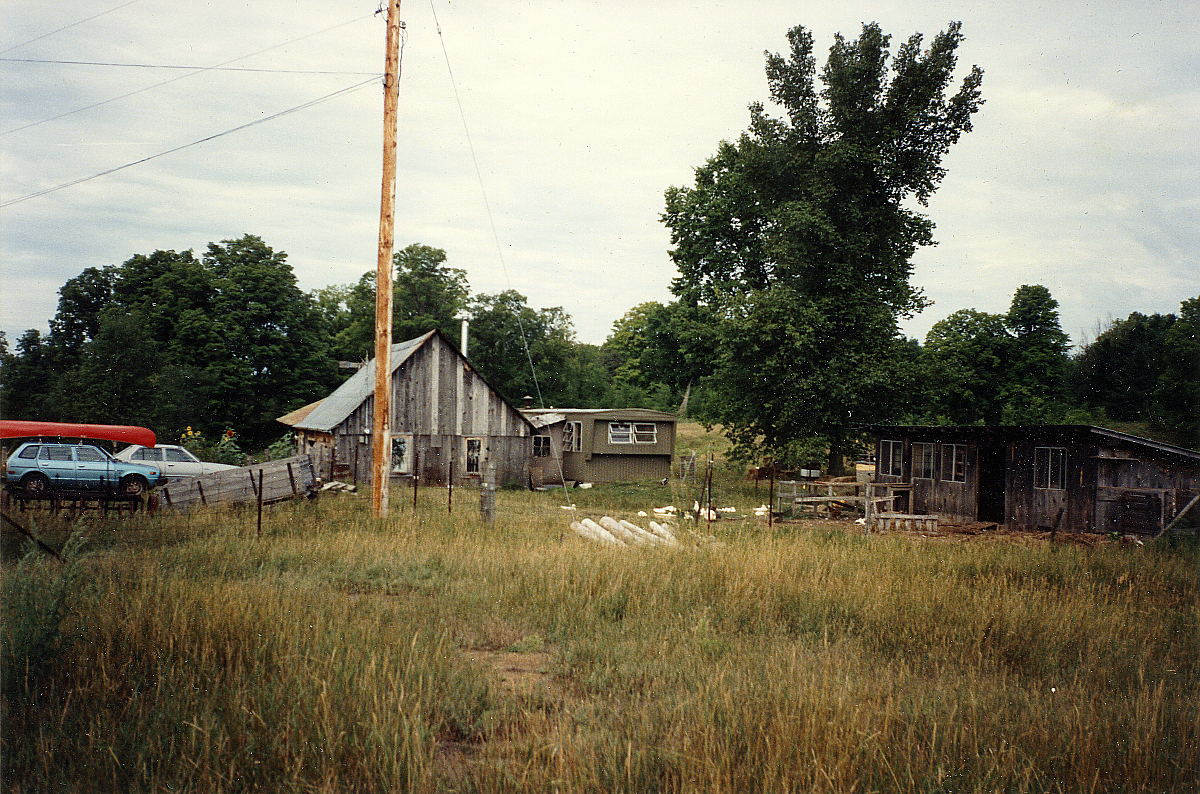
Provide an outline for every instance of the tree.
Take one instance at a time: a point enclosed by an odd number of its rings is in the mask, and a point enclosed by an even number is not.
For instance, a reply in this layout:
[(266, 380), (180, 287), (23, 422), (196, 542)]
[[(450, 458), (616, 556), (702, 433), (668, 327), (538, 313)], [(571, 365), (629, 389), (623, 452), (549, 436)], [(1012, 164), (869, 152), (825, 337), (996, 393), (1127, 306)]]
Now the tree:
[(1015, 292), (1005, 322), (1012, 339), (1007, 388), (1003, 392), (1004, 406), (1003, 422), (1010, 424), (1031, 424), (1063, 421), (1067, 416), (1066, 393), (1070, 340), (1060, 327), (1058, 303), (1043, 285), (1022, 285)]
[(1126, 318), (1114, 321), (1091, 342), (1085, 346), (1075, 358), (1072, 376), (1072, 392), (1076, 401), (1092, 410), (1102, 411), (1107, 418), (1123, 421), (1148, 419), (1152, 414), (1155, 392), (1162, 369), (1167, 333), (1177, 320), (1173, 314), (1145, 315), (1135, 311)]
[(980, 103), (981, 70), (972, 67), (953, 96), (947, 96), (962, 35), (954, 22), (924, 49), (920, 33), (901, 44), (889, 66), (889, 38), (874, 24), (865, 25), (857, 40), (834, 39), (818, 90), (812, 35), (801, 26), (788, 31), (788, 57), (768, 54), (766, 70), (772, 100), (783, 112), (783, 118), (769, 116), (760, 103), (752, 104), (750, 128), (734, 143), (721, 143), (715, 156), (696, 171), (694, 186), (668, 189), (663, 220), (672, 229), (672, 257), (680, 272), (672, 287), (684, 304), (709, 310), (720, 347), (711, 353), (714, 418), (726, 425), (738, 449), (748, 455), (761, 443), (771, 453), (797, 439), (817, 437), (828, 447), (830, 470), (838, 471), (850, 424), (884, 419), (898, 411), (902, 396), (888, 390), (888, 382), (906, 361), (897, 322), (926, 306), (922, 295), (909, 284), (912, 256), (919, 247), (932, 244), (933, 223), (909, 204), (925, 206), (943, 177), (942, 158), (970, 125)]
[(1004, 316), (963, 308), (934, 324), (927, 335), (923, 352), (927, 365), (926, 376), (928, 381), (936, 385), (930, 392), (934, 421), (956, 424), (1000, 424), (1009, 383), (1009, 363), (1013, 353), (1013, 340), (1009, 334)]
[[(445, 266), (447, 256), (445, 250), (414, 242), (393, 255), (393, 339), (397, 341), (413, 338), (436, 328), (454, 338), (460, 316), (467, 308), (469, 288), (465, 270)], [(342, 324), (335, 337), (333, 352), (338, 357), (351, 360), (359, 360), (373, 355), (375, 334), (375, 272), (367, 272), (354, 284), (343, 288), (344, 315), (334, 311), (334, 317)], [(336, 295), (328, 292), (324, 295), (327, 317), (330, 311), (328, 304)]]
[(1200, 449), (1200, 296), (1182, 302), (1177, 320), (1165, 333), (1160, 372), (1153, 396), (1155, 416), (1157, 423), (1184, 436), (1189, 445)]
[(536, 310), (528, 306), (526, 297), (511, 289), (494, 295), (479, 294), (471, 298), (469, 359), (498, 391), (513, 403), (525, 396), (540, 397), (546, 405), (561, 405), (578, 392), (572, 378), (574, 371), (570, 365), (573, 357), (574, 336), (570, 318), (561, 307)]

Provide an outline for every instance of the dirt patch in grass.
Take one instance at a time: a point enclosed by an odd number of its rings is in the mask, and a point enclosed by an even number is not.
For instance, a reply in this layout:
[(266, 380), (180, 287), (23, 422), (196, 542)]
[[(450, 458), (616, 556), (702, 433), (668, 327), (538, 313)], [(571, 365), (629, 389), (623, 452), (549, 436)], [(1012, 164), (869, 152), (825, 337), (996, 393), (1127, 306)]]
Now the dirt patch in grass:
[(546, 695), (560, 695), (548, 670), (553, 657), (549, 652), (541, 651), (530, 652), (479, 650), (470, 650), (466, 655), (474, 661), (492, 672), (497, 682), (504, 691), (516, 695), (528, 695), (536, 692)]

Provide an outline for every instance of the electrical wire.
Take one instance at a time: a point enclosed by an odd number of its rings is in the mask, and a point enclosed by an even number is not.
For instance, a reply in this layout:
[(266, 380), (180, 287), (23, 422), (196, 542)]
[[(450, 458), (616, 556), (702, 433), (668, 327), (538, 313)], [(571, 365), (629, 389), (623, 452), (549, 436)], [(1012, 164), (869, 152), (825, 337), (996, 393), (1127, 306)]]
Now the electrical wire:
[(31, 199), (64, 189), (138, 165), (248, 128), (260, 124), (303, 110), (332, 99), (352, 92), (377, 81), (377, 76), (370, 79), (354, 84), (301, 104), (273, 114), (173, 148), (109, 169), (13, 199), (0, 202), (0, 209)]
[(218, 63), (208, 67), (198, 67), (196, 71), (180, 75), (113, 97), (65, 112), (57, 115), (0, 132), (0, 137), (63, 118), (70, 115), (92, 109), (123, 99), (184, 79), (203, 73), (261, 54), (292, 44), (371, 17), (374, 14), (367, 14), (290, 40)]
[(377, 72), (351, 71), (283, 69), (261, 68), (183, 65), (109, 62), (0, 57), (0, 62), (115, 67), (179, 70), (243, 72), (352, 76), (381, 75)]
[(138, 2), (140, 0), (130, 0), (122, 4), (77, 21), (66, 25), (22, 42), (8, 47), (0, 51), (0, 55), (48, 37), (60, 32), (87, 22), (108, 14)]

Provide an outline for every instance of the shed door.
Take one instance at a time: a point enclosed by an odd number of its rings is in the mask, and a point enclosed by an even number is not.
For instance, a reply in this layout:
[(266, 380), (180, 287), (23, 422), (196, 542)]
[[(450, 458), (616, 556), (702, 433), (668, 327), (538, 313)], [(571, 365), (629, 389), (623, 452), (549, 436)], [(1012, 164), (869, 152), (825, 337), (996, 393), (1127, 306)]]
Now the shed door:
[(1006, 492), (1006, 450), (1002, 444), (982, 445), (978, 449), (978, 497), (977, 520), (983, 522), (1005, 523), (1006, 518), (1005, 512)]

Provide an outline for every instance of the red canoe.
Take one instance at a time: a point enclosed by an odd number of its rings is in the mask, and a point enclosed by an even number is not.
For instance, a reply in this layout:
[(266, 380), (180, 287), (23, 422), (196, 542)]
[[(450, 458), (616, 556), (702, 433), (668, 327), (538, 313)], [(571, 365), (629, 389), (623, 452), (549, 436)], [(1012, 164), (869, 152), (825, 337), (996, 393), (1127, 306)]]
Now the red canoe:
[(9, 438), (42, 438), (46, 437), (59, 438), (84, 438), (134, 444), (153, 447), (156, 443), (156, 437), (153, 431), (143, 427), (90, 424), (81, 424), (18, 420), (0, 420), (0, 439)]

